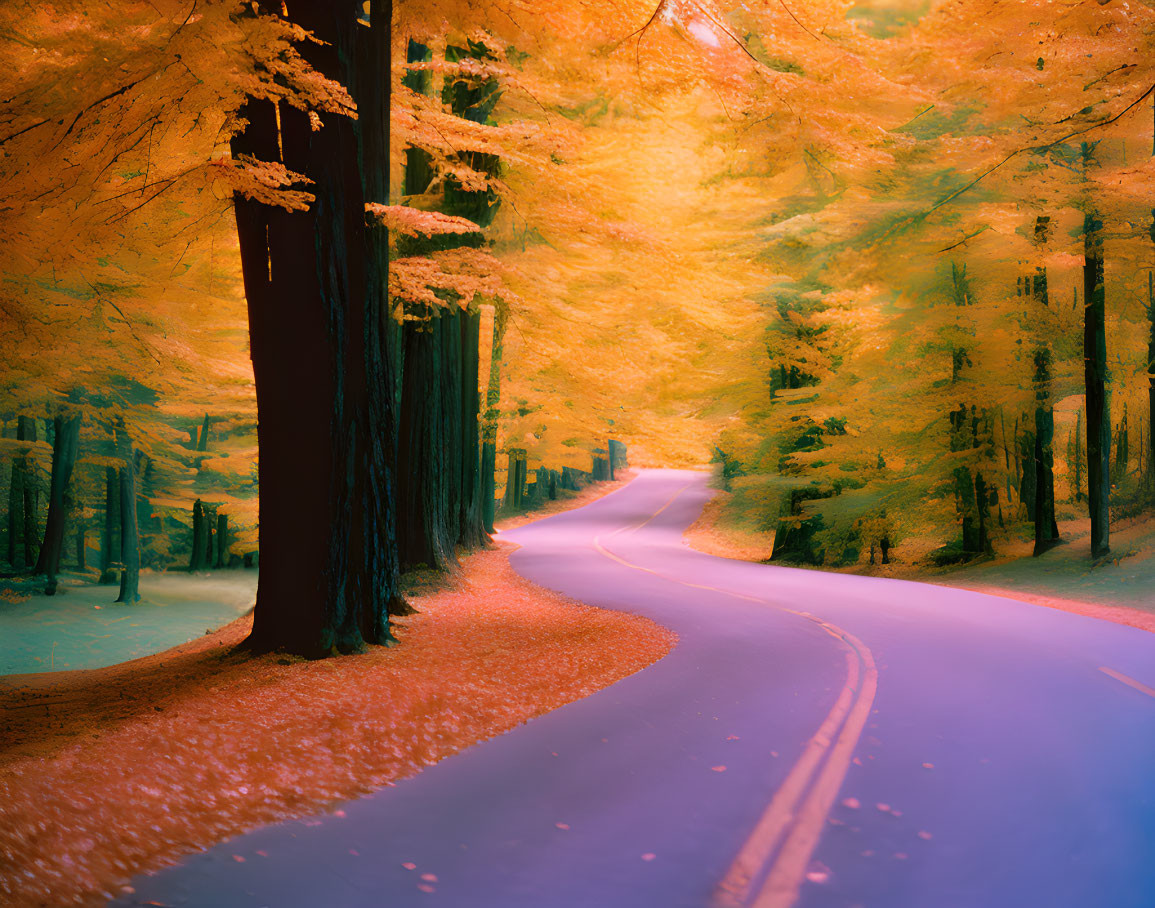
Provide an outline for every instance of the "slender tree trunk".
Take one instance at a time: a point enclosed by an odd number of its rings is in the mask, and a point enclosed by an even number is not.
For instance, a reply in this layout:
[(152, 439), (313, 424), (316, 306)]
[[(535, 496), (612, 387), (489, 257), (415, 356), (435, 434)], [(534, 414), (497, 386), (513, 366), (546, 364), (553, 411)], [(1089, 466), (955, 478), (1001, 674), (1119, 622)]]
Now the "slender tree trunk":
[(1089, 513), (1091, 522), (1091, 543), (1092, 557), (1099, 558), (1109, 553), (1109, 525), (1111, 425), (1106, 385), (1107, 373), (1104, 266), (1101, 224), (1094, 211), (1088, 211), (1084, 221), (1085, 259), (1084, 272), (1084, 300), (1085, 304), (1084, 341)]
[(23, 557), (24, 553), (22, 542), (24, 521), (23, 517), (24, 485), (26, 461), (24, 457), (17, 456), (12, 458), (10, 486), (8, 520), (8, 560), (13, 570), (22, 570), (25, 566)]
[(117, 471), (114, 467), (107, 467), (105, 479), (105, 503), (101, 542), (101, 574), (98, 583), (109, 584), (115, 582), (116, 577), (112, 565), (121, 562), (119, 522), (119, 479)]
[[(1148, 306), (1147, 310), (1149, 325), (1147, 376), (1148, 374), (1148, 399), (1149, 403), (1148, 426), (1147, 471), (1155, 484), (1155, 272), (1149, 272), (1148, 279)], [(1152, 231), (1155, 232), (1155, 224)]]
[[(22, 506), (23, 518), (22, 537), (24, 562), (26, 566), (34, 566), (38, 557), (38, 547), (40, 539), (38, 522), (39, 498), (33, 466), (29, 458), (23, 457), (23, 482), (22, 486), (23, 500)], [(36, 419), (22, 416), (18, 418), (18, 440), (37, 441), (37, 428)]]
[(1051, 399), (1051, 354), (1048, 347), (1040, 346), (1035, 352), (1035, 394), (1036, 398), (1034, 451), (1035, 471), (1035, 504), (1033, 516), (1035, 531), (1034, 555), (1040, 555), (1059, 541), (1055, 509), (1054, 486), (1054, 417)]
[[(405, 149), (406, 164), (405, 168), (403, 193), (407, 195), (424, 194), (434, 177), (429, 155), (424, 149), (409, 147)], [(408, 71), (402, 79), (404, 85), (416, 93), (428, 96), (432, 94), (433, 74), (430, 70)], [(408, 42), (406, 58), (408, 63), (431, 62), (433, 52), (425, 45), (411, 39)]]
[(207, 555), (206, 552), (208, 543), (204, 504), (198, 498), (194, 503), (192, 514), (192, 549), (189, 566), (189, 572), (199, 572), (205, 569)]
[(210, 418), (208, 414), (205, 414), (198, 438), (196, 449), (199, 453), (207, 451), (207, 446), (210, 428)]
[(223, 568), (228, 566), (229, 554), (228, 549), (229, 545), (228, 540), (228, 518), (226, 514), (218, 513), (216, 521), (216, 557), (213, 566), (218, 569)]
[(122, 547), (123, 551), (123, 569), (118, 602), (134, 603), (139, 601), (140, 544), (137, 521), (135, 457), (132, 442), (126, 431), (122, 428), (117, 430), (118, 440), (118, 450), (125, 464), (119, 468), (119, 481)]
[(86, 529), (81, 521), (76, 528), (76, 561), (78, 570), (82, 572), (86, 570)]
[(496, 502), (495, 476), (496, 470), (496, 444), (500, 410), (500, 377), (503, 352), (503, 343), (507, 320), (506, 307), (500, 302), (495, 305), (492, 339), (492, 347), (486, 396), (486, 405), (482, 429), (482, 450), (481, 493), (483, 508), (483, 524), (486, 533), (493, 533)]
[(390, 643), (389, 606), (397, 598), (389, 507), (392, 459), (384, 254), (379, 247), (385, 231), (365, 227), (366, 187), (387, 187), (387, 155), (370, 152), (387, 146), (391, 2), (372, 4), (369, 29), (358, 34), (361, 3), (299, 0), (289, 6), (289, 18), (321, 40), (300, 46), (300, 53), (318, 72), (351, 88), (365, 122), (329, 113), (315, 132), (306, 113), (282, 104), (279, 122), (270, 103), (251, 99), (242, 110), (249, 127), (233, 140), (233, 152), (279, 162), (310, 179), (315, 201), (308, 212), (284, 212), (238, 197), (235, 202), (259, 412), (260, 549), (262, 566), (250, 648), (259, 651), (282, 649), (311, 656), (358, 651), (367, 643)]
[(462, 506), (460, 544), (469, 549), (483, 546), (487, 541), (482, 512), (483, 508), (480, 469), (480, 403), (479, 378), (480, 310), (475, 305), (462, 314), (460, 319), (461, 331), (462, 365), (461, 386), (463, 439), (462, 444)]
[(47, 575), (51, 587), (59, 569), (64, 546), (65, 529), (70, 502), (68, 492), (74, 466), (77, 459), (81, 416), (78, 412), (70, 415), (57, 415), (54, 420), (55, 431), (54, 435), (49, 506), (45, 527), (44, 539), (34, 573)]
[(463, 516), (467, 505), (463, 488), (465, 451), (464, 447), (463, 361), (461, 320), (464, 314), (460, 309), (454, 307), (442, 313), (436, 320), (440, 354), (439, 385), (442, 397), (441, 418), (441, 435), (446, 463), (443, 478), (444, 503), (448, 540), (455, 549), (464, 532)]

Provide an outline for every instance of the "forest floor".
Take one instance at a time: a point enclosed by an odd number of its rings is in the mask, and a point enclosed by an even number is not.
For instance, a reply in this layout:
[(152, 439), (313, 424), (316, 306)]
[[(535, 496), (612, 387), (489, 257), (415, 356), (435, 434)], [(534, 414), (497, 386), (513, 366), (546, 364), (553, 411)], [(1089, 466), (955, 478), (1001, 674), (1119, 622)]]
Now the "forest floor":
[[(234, 651), (251, 627), (251, 614), (167, 651), (122, 664), (88, 671), (43, 672), (0, 677), (0, 903), (13, 908), (97, 904), (126, 889), (129, 879), (256, 826), (328, 810), (341, 815), (338, 803), (392, 783), (473, 744), (620, 680), (663, 657), (675, 644), (675, 635), (638, 616), (591, 608), (534, 586), (516, 575), (508, 564), (509, 545), (500, 544), (462, 558), (462, 568), (445, 583), (411, 577), (409, 598), (419, 613), (396, 622), (397, 648), (372, 647), (366, 654), (313, 661), (274, 655), (251, 658)], [(563, 503), (575, 507), (620, 487), (621, 483), (598, 483)]]
[(141, 575), (142, 602), (133, 604), (115, 603), (119, 587), (95, 585), (96, 574), (62, 573), (56, 596), (45, 596), (43, 579), (14, 578), (0, 581), (0, 675), (69, 669), (95, 669), (156, 653), (211, 632), (238, 617), (253, 606), (258, 572), (235, 569), (192, 575), (182, 571), (159, 573), (144, 570)]
[[(1034, 539), (1022, 538), (1000, 541), (998, 555), (959, 566), (934, 567), (925, 558), (937, 543), (925, 540), (908, 540), (891, 553), (895, 562), (887, 565), (863, 563), (836, 569), (841, 572), (921, 581), (977, 591), (1102, 618), (1155, 632), (1155, 519), (1133, 518), (1112, 523), (1111, 556), (1094, 563), (1090, 555), (1089, 523), (1084, 519), (1059, 521), (1061, 544), (1037, 558), (1032, 557)], [(720, 491), (707, 505), (698, 521), (686, 532), (685, 543), (692, 548), (721, 557), (752, 561), (767, 561), (773, 548), (774, 531), (758, 531), (726, 519), (726, 493)]]

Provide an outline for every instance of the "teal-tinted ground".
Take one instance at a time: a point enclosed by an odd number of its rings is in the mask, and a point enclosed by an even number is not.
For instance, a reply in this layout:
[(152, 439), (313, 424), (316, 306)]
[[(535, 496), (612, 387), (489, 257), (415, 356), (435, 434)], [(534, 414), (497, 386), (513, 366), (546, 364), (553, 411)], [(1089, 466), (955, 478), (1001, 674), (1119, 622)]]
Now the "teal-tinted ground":
[(114, 586), (98, 586), (77, 577), (62, 577), (58, 593), (50, 598), (29, 581), (5, 581), (0, 584), (0, 675), (35, 672), (99, 668), (156, 653), (198, 637), (235, 619), (250, 608), (255, 598), (257, 571), (237, 571), (203, 575), (142, 573), (141, 582), (142, 602), (132, 605), (114, 603), (118, 589)]

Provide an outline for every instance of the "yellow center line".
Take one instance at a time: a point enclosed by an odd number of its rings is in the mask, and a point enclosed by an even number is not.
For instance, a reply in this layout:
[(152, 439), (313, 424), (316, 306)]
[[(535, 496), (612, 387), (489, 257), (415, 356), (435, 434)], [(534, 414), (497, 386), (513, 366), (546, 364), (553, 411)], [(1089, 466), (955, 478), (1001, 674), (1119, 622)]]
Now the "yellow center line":
[(1110, 677), (1151, 697), (1155, 698), (1155, 689), (1152, 688), (1126, 675), (1106, 667), (1100, 667), (1099, 670)]
[[(828, 814), (845, 778), (872, 707), (879, 677), (871, 652), (858, 638), (808, 613), (793, 610), (758, 597), (674, 578), (624, 559), (603, 546), (598, 536), (592, 541), (597, 552), (620, 565), (690, 588), (711, 592), (771, 607), (817, 624), (846, 648), (847, 679), (835, 703), (807, 744), (717, 888), (714, 899), (715, 908), (736, 908), (747, 905), (757, 908), (789, 908), (799, 894), (805, 870), (818, 843)], [(688, 486), (680, 490), (656, 512), (640, 524), (616, 530), (606, 538), (646, 526), (674, 502)], [(764, 877), (763, 885), (751, 894), (752, 883)]]

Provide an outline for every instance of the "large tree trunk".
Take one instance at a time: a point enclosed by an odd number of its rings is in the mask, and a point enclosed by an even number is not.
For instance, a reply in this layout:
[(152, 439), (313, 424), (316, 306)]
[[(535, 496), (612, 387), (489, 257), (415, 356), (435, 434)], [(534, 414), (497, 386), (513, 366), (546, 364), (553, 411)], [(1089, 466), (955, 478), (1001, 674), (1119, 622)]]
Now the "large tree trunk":
[(487, 536), (483, 521), (483, 505), (479, 458), (480, 454), (480, 403), (479, 378), (480, 310), (475, 305), (460, 316), (462, 354), (462, 422), (463, 430), (462, 453), (462, 503), (460, 544), (467, 548), (476, 548), (486, 544)]
[(118, 602), (134, 603), (139, 601), (140, 544), (137, 519), (135, 458), (132, 442), (126, 431), (122, 428), (117, 430), (117, 441), (118, 453), (125, 463), (119, 469), (119, 483), (123, 569)]
[(81, 417), (79, 413), (67, 415), (57, 415), (54, 419), (54, 433), (49, 506), (45, 527), (44, 539), (34, 573), (47, 575), (51, 589), (55, 576), (59, 571), (64, 542), (66, 524), (70, 503), (68, 496), (69, 485), (78, 453), (80, 423)]
[(241, 113), (250, 125), (233, 140), (233, 152), (278, 161), (310, 179), (315, 201), (308, 212), (284, 212), (238, 197), (235, 203), (258, 402), (261, 572), (250, 648), (261, 651), (281, 649), (311, 656), (358, 651), (367, 643), (391, 643), (388, 611), (397, 594), (391, 547), (394, 532), (388, 500), (391, 490), (391, 383), (386, 356), (385, 255), (379, 247), (385, 233), (365, 227), (365, 193), (373, 185), (380, 201), (387, 181), (387, 156), (372, 150), (387, 147), (390, 2), (372, 4), (370, 29), (357, 35), (360, 2), (300, 0), (289, 7), (290, 19), (313, 33), (322, 42), (301, 45), (301, 54), (320, 73), (351, 87), (364, 119), (356, 128), (351, 118), (325, 113), (321, 130), (313, 131), (307, 114), (282, 104), (279, 121), (270, 102), (250, 100)]
[[(350, 327), (365, 332), (354, 352), (361, 356), (366, 387), (360, 418), (365, 425), (350, 493), (358, 498), (351, 520), (362, 540), (354, 569), (354, 593), (361, 601), (362, 637), (388, 646), (395, 642), (388, 621), (390, 615), (406, 615), (415, 612), (400, 595), (399, 582), (400, 572), (397, 539), (397, 459), (402, 340), (399, 319), (394, 319), (388, 295), (389, 238), (386, 226), (374, 220), (365, 225), (366, 287), (360, 319)], [(354, 26), (357, 36), (355, 68), (350, 88), (360, 111), (355, 130), (359, 144), (364, 203), (389, 203), (389, 172), (392, 26), (393, 4), (390, 0), (370, 6), (370, 29)]]
[(398, 548), (402, 570), (424, 566), (446, 571), (453, 563), (454, 554), (445, 507), (447, 495), (445, 490), (449, 461), (441, 433), (444, 425), (440, 374), (441, 357), (440, 326), (443, 318), (435, 317), (426, 322), (410, 321), (405, 324), (405, 360), (398, 459)]
[(107, 467), (105, 479), (105, 504), (101, 543), (101, 574), (98, 583), (109, 584), (114, 583), (116, 578), (112, 565), (121, 562), (121, 552), (119, 524), (119, 479), (117, 471), (114, 467)]
[(500, 379), (504, 337), (507, 321), (506, 307), (499, 302), (495, 305), (492, 335), (492, 346), (486, 395), (486, 405), (482, 428), (482, 449), (481, 490), (483, 526), (487, 533), (493, 533), (496, 502), (496, 444), (500, 410)]
[(1094, 211), (1087, 211), (1084, 222), (1085, 262), (1084, 269), (1084, 344), (1089, 514), (1091, 522), (1091, 557), (1098, 558), (1109, 553), (1110, 448), (1111, 428), (1106, 382), (1107, 364), (1105, 318), (1105, 295), (1102, 226)]

